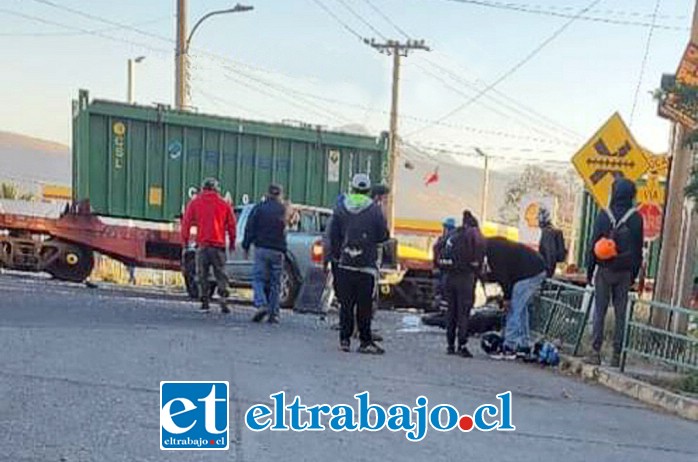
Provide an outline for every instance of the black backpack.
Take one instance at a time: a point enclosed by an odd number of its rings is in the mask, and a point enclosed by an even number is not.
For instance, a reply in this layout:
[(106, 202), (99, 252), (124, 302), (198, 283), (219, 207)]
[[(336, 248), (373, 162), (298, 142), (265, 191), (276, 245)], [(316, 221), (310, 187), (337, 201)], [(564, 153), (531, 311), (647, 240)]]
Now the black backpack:
[(460, 272), (469, 271), (473, 271), (472, 261), (468, 261), (467, 255), (472, 255), (472, 249), (468, 249), (468, 230), (461, 228), (457, 228), (446, 235), (443, 240), (437, 262), (440, 269), (447, 271)]
[(376, 205), (371, 206), (357, 214), (348, 214), (344, 215), (344, 239), (341, 246), (340, 265), (355, 268), (377, 268), (378, 249), (372, 217), (373, 212), (372, 209)]

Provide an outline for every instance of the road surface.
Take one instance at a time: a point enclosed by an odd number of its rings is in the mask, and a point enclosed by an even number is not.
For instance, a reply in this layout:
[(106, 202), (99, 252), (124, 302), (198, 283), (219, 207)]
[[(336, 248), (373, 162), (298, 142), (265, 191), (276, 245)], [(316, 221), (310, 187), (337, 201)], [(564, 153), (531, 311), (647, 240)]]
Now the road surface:
[[(143, 291), (93, 289), (56, 282), (41, 277), (0, 274), (0, 461), (274, 461), (427, 461), (492, 460), (540, 461), (698, 461), (698, 424), (661, 413), (605, 389), (524, 364), (492, 361), (481, 355), (475, 341), (471, 345), (477, 356), (470, 360), (445, 356), (442, 332), (403, 329), (403, 313), (379, 313), (377, 323), (384, 335), (387, 354), (381, 357), (340, 353), (331, 321), (285, 312), (280, 326), (251, 324), (251, 308), (236, 307), (231, 315), (206, 314), (180, 296), (159, 297)], [(512, 390), (515, 432), (429, 432), (423, 442), (409, 443), (401, 432), (314, 432), (310, 433), (252, 432), (243, 427), (243, 413), (253, 404), (270, 402), (269, 395), (282, 390), (309, 403), (352, 403), (353, 395), (367, 389), (373, 402), (414, 404), (416, 397), (424, 393), (432, 403), (450, 403), (462, 410), (471, 410), (503, 391)], [(162, 452), (159, 448), (159, 382), (163, 380), (228, 380), (231, 385), (231, 449), (226, 452)]]

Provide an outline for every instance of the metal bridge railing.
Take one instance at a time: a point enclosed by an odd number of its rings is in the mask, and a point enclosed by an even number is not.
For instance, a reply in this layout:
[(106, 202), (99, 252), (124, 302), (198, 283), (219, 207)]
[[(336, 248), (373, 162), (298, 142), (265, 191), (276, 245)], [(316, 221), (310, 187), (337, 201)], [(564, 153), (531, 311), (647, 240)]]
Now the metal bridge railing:
[[(637, 299), (630, 302), (627, 312), (620, 371), (624, 371), (628, 355), (638, 356), (650, 361), (659, 361), (686, 371), (698, 371), (698, 333), (690, 334), (698, 330), (698, 311), (656, 302)], [(682, 326), (678, 330), (685, 333), (679, 333), (662, 326), (657, 326), (652, 323), (652, 315), (659, 313), (665, 314), (660, 318), (668, 320), (665, 326)]]
[(532, 301), (531, 319), (530, 321), (531, 331), (541, 337), (560, 341), (564, 351), (577, 355), (590, 313), (593, 299), (593, 290), (589, 288), (584, 288), (553, 279), (547, 279)]

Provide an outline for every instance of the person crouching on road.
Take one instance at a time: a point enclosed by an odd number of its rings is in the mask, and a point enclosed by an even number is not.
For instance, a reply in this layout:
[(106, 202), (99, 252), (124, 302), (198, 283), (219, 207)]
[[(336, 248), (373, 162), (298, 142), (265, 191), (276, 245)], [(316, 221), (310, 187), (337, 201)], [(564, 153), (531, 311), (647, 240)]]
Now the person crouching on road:
[(501, 356), (506, 359), (529, 358), (531, 353), (530, 346), (529, 302), (546, 278), (546, 269), (544, 260), (539, 253), (525, 245), (499, 237), (487, 238), (487, 246), (486, 255), (489, 271), (486, 276), (487, 282), (496, 282), (502, 287), (505, 311), (507, 312), (505, 329), (504, 350)]
[(269, 187), (265, 200), (255, 206), (251, 213), (246, 226), (243, 247), (245, 258), (249, 258), (250, 247), (254, 245), (255, 249), (254, 256), (253, 279), (254, 305), (258, 309), (252, 319), (253, 322), (262, 322), (267, 315), (270, 323), (279, 323), (281, 279), (284, 260), (287, 249), (286, 232), (287, 209), (283, 202), (283, 191), (281, 186), (273, 184)]
[[(453, 354), (457, 351), (460, 356), (467, 358), (473, 357), (467, 347), (468, 337), (468, 323), (475, 296), (476, 277), (480, 270), (484, 258), (485, 248), (485, 243), (477, 221), (470, 211), (466, 210), (463, 214), (462, 226), (453, 230), (445, 236), (443, 243), (439, 252), (438, 265), (444, 274), (444, 294), (448, 304), (447, 319), (447, 354)], [(455, 347), (456, 335), (458, 339), (458, 348)]]
[(231, 312), (227, 304), (228, 290), (228, 279), (224, 270), (226, 259), (226, 230), (228, 235), (230, 251), (235, 251), (236, 233), (236, 220), (232, 208), (220, 195), (218, 181), (212, 177), (203, 181), (202, 191), (187, 205), (182, 223), (181, 234), (184, 246), (189, 245), (191, 226), (197, 226), (196, 241), (197, 245), (196, 256), (196, 270), (202, 304), (201, 310), (209, 310), (209, 301), (210, 293), (208, 277), (212, 268), (216, 280), (222, 312), (227, 313)]
[(360, 341), (359, 353), (381, 354), (385, 351), (373, 341), (371, 330), (372, 310), (374, 295), (378, 282), (378, 246), (389, 239), (389, 232), (381, 207), (370, 198), (371, 184), (369, 177), (365, 174), (356, 174), (352, 180), (350, 194), (344, 196), (341, 202), (334, 211), (330, 227), (329, 240), (331, 249), (332, 259), (337, 262), (336, 279), (337, 296), (340, 302), (340, 350), (350, 352), (350, 341), (354, 327), (354, 312), (356, 311)]
[[(610, 302), (612, 301), (615, 314), (615, 327), (613, 341), (613, 354), (610, 367), (619, 367), (622, 346), (629, 292), (640, 271), (643, 259), (643, 220), (633, 204), (636, 193), (635, 183), (622, 177), (613, 183), (609, 209), (600, 211), (595, 222), (587, 263), (587, 281), (595, 287), (595, 306), (593, 318), (593, 353), (585, 359), (588, 364), (601, 365), (601, 348), (603, 343), (605, 319)], [(603, 248), (611, 244), (609, 249)]]

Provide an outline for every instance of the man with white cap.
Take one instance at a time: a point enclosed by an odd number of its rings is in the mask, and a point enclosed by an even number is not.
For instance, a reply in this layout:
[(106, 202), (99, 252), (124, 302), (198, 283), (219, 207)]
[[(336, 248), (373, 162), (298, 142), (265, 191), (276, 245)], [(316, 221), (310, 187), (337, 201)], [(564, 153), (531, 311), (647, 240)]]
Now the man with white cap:
[(389, 239), (389, 233), (385, 217), (379, 205), (370, 198), (371, 184), (368, 175), (359, 173), (352, 178), (351, 193), (343, 196), (334, 211), (329, 233), (330, 249), (330, 258), (337, 264), (336, 279), (337, 296), (340, 302), (340, 349), (346, 352), (350, 351), (350, 340), (354, 327), (354, 311), (356, 311), (360, 341), (359, 353), (381, 354), (385, 351), (374, 342), (371, 333), (372, 310), (374, 295), (378, 281), (378, 245)]

